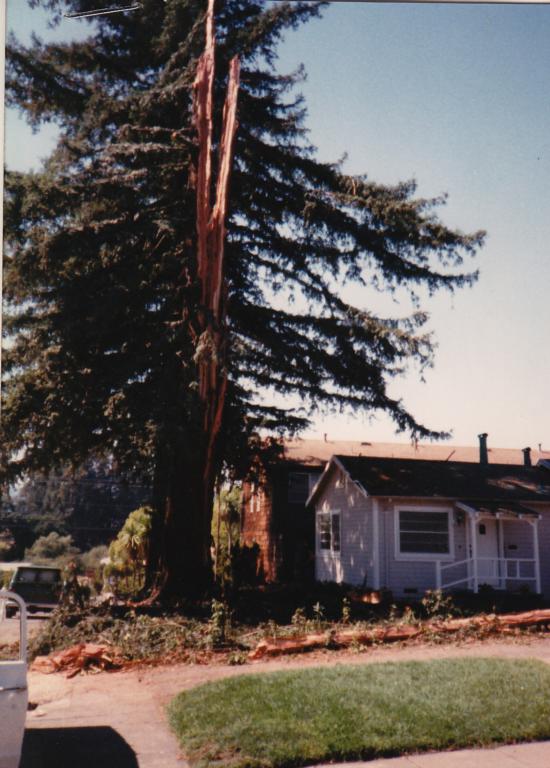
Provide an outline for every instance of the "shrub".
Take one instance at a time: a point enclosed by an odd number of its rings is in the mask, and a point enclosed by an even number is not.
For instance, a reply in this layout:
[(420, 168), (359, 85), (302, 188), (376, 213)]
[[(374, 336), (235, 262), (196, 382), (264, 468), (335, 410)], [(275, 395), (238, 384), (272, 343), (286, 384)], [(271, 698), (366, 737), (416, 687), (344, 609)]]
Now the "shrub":
[(211, 616), (208, 627), (208, 633), (211, 646), (216, 648), (224, 644), (226, 640), (228, 627), (230, 622), (230, 618), (225, 604), (217, 600), (213, 600), (211, 606)]
[(55, 532), (51, 532), (46, 536), (42, 536), (37, 539), (30, 548), (26, 548), (24, 556), (25, 560), (29, 561), (35, 564), (56, 565), (61, 567), (65, 566), (79, 554), (79, 550), (74, 545), (72, 537), (69, 535), (63, 536)]
[(440, 590), (427, 590), (421, 602), (425, 613), (428, 618), (446, 618), (454, 616), (459, 613), (450, 595), (446, 595)]
[(145, 506), (132, 511), (126, 520), (115, 541), (111, 543), (108, 551), (110, 562), (105, 569), (106, 575), (112, 575), (120, 580), (125, 579), (126, 592), (137, 592), (143, 587), (149, 549), (152, 525), (153, 511), (151, 507)]
[(0, 571), (0, 588), (8, 589), (10, 582), (14, 572), (13, 570)]

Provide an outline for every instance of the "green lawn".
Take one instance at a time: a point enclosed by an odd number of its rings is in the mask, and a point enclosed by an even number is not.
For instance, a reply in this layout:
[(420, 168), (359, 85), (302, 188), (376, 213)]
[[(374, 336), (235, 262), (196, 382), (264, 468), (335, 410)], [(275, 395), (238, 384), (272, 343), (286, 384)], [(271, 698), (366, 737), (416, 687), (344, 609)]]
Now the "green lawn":
[(439, 750), (550, 738), (550, 667), (538, 661), (513, 661), (494, 659), (463, 659), (337, 667), (241, 676), (205, 685), (179, 695), (169, 707), (170, 721), (192, 766), (240, 768), (278, 768), (307, 765), (332, 760), (364, 759), (430, 750)]

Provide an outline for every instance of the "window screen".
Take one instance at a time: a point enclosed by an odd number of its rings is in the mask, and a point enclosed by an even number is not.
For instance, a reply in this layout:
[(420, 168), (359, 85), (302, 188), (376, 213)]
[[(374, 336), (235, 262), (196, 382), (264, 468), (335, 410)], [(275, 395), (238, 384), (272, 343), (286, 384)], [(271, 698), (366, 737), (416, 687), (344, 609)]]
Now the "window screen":
[(331, 517), (330, 513), (318, 515), (319, 524), (320, 550), (331, 550)]
[(400, 553), (407, 553), (450, 554), (449, 538), (448, 517), (447, 512), (414, 511), (400, 510), (399, 515), (399, 529)]

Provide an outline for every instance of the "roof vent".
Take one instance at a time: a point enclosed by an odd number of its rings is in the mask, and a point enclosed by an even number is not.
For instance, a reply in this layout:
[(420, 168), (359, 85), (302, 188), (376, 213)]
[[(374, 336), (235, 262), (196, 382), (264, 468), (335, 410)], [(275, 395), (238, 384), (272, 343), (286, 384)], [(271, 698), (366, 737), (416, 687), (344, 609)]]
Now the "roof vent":
[(488, 454), (487, 441), (488, 433), (482, 433), (478, 435), (479, 441), (479, 463), (482, 465), (488, 465)]

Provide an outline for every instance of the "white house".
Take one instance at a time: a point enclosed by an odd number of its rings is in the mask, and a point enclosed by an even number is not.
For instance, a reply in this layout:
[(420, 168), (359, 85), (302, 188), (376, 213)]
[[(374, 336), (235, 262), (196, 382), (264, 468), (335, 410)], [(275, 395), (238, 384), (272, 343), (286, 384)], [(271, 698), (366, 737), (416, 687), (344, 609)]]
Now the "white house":
[(550, 598), (550, 470), (543, 461), (533, 468), (526, 448), (524, 465), (488, 464), (482, 436), (481, 463), (344, 456), (333, 456), (306, 502), (315, 509), (315, 572), (317, 580), (388, 589), (397, 597), (420, 598), (427, 589), (466, 590), (477, 592), (482, 585), (513, 592), (527, 590)]

